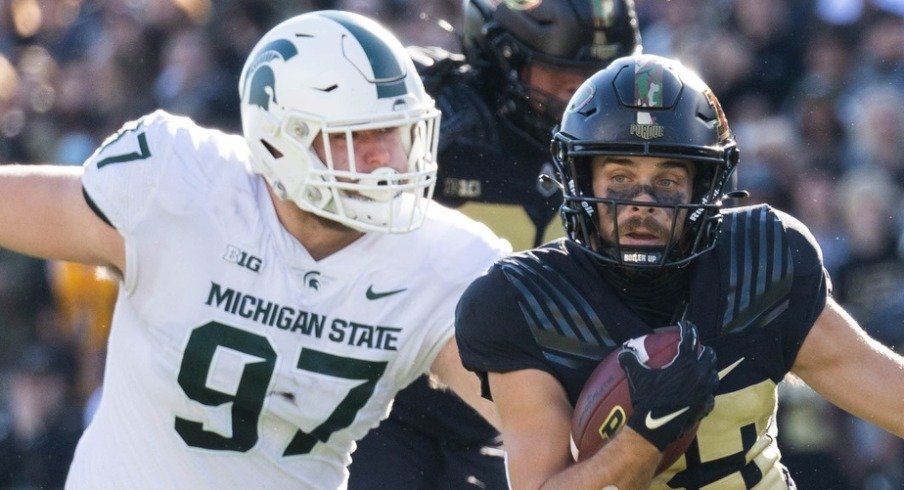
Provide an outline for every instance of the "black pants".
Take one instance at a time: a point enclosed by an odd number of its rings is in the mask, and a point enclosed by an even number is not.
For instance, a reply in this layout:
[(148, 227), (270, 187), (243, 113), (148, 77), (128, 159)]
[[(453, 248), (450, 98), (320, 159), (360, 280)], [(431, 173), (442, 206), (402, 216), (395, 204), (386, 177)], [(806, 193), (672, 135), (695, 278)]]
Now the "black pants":
[[(352, 456), (353, 461), (350, 467), (349, 490), (390, 489), (418, 490), (489, 489), (508, 489), (501, 447), (495, 446), (492, 438), (470, 437), (485, 442), (470, 444), (463, 442), (461, 438), (444, 437), (443, 434), (470, 428), (478, 433), (486, 429), (473, 427), (474, 422), (460, 413), (462, 402), (444, 399), (455, 395), (444, 394), (436, 399), (437, 392), (428, 393), (423, 383), (418, 382), (406, 390), (417, 398), (413, 400), (403, 397), (401, 406), (361, 441)], [(429, 423), (412, 423), (407, 419), (415, 409), (426, 410)], [(429, 403), (420, 397), (425, 395), (431, 398)]]

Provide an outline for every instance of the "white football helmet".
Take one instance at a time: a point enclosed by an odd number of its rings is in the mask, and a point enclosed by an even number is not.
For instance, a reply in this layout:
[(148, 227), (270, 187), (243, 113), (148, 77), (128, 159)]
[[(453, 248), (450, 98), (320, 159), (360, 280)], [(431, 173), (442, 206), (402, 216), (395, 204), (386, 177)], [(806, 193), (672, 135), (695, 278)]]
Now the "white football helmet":
[[(245, 64), (239, 82), (243, 131), (251, 150), (253, 170), (264, 176), (280, 198), (290, 200), (302, 209), (361, 231), (406, 232), (421, 226), (436, 183), (436, 154), (440, 114), (427, 94), (412, 62), (401, 43), (387, 30), (375, 22), (357, 14), (335, 11), (317, 11), (293, 17), (270, 30), (257, 44)], [(383, 166), (369, 173), (356, 171), (353, 131), (400, 128), (403, 149), (407, 154), (407, 169), (403, 172)], [(344, 138), (349, 169), (335, 168), (329, 141), (338, 135)], [(322, 161), (311, 146), (316, 138), (321, 138), (326, 158)]]

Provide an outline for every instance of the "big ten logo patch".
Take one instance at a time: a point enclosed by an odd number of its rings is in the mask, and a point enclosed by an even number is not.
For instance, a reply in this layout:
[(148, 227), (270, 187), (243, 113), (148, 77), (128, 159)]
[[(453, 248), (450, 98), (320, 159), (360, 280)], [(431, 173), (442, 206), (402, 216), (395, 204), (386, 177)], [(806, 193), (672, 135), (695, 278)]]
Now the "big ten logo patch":
[(254, 272), (258, 272), (262, 266), (262, 260), (258, 257), (255, 256), (232, 245), (228, 245), (226, 253), (223, 258), (228, 262), (234, 263), (238, 265)]

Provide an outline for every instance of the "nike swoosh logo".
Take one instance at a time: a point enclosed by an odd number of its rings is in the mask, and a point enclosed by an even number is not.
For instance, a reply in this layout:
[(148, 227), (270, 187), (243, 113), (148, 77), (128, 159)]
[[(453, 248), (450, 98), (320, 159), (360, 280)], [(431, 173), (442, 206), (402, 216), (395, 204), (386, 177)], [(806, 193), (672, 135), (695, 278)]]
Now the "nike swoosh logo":
[(654, 418), (651, 412), (648, 412), (645, 420), (645, 424), (648, 429), (653, 430), (657, 429), (689, 410), (690, 407), (685, 407), (662, 417)]
[(726, 367), (718, 372), (718, 377), (720, 381), (726, 376), (736, 367), (743, 361), (745, 360), (745, 357), (742, 357), (736, 361), (732, 364)]
[(396, 290), (383, 292), (374, 292), (371, 285), (366, 292), (366, 298), (369, 300), (374, 300), (382, 298), (396, 294), (407, 290), (407, 288), (404, 288)]

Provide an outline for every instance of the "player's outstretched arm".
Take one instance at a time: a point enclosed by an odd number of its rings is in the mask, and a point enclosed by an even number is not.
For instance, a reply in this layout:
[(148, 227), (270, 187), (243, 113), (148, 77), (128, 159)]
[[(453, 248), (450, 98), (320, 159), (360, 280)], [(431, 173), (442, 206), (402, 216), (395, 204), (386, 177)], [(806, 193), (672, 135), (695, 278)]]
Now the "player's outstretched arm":
[(66, 260), (114, 267), (122, 272), (124, 264), (124, 247), (122, 238), (116, 230), (102, 221), (89, 207), (83, 195), (81, 183), (82, 168), (50, 165), (0, 165), (0, 246), (22, 253), (43, 258)]
[(900, 437), (904, 437), (904, 358), (868, 336), (850, 315), (830, 297), (828, 302), (804, 341), (791, 371), (826, 399), (852, 414), (877, 425)]
[(574, 463), (569, 446), (572, 412), (572, 407), (562, 386), (548, 373), (538, 370), (527, 369), (504, 373), (489, 373), (489, 381), (492, 394), (500, 413), (503, 441), (507, 455), (507, 464), (511, 489), (600, 489), (612, 485), (621, 490), (648, 488), (660, 459), (661, 454), (655, 447), (629, 428), (625, 428), (595, 455), (579, 463)]
[(472, 372), (466, 370), (462, 364), (456, 341), (453, 337), (444, 345), (431, 366), (431, 371), (443, 384), (447, 386), (485, 418), (491, 424), (499, 430), (499, 420), (498, 413), (494, 404), (481, 396), (480, 383), (478, 377)]

